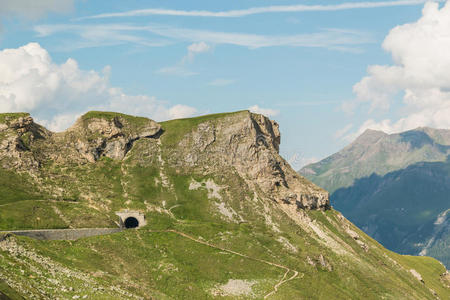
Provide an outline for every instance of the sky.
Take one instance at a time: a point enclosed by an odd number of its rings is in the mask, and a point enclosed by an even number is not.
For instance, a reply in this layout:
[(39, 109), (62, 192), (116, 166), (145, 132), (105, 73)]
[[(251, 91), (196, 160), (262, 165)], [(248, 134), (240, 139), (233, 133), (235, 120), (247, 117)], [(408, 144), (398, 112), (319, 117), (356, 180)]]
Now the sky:
[(280, 152), (295, 169), (325, 157), (340, 150), (368, 128), (393, 133), (421, 127), (450, 128), (450, 9), (450, 3), (441, 1), (399, 0), (389, 1), (312, 1), (264, 0), (218, 1), (58, 0), (0, 0), (0, 112), (26, 111), (31, 113), (35, 120), (53, 131), (61, 131), (71, 126), (80, 115), (90, 110), (108, 110), (149, 117), (157, 121), (247, 109), (264, 114), (279, 123), (282, 136)]

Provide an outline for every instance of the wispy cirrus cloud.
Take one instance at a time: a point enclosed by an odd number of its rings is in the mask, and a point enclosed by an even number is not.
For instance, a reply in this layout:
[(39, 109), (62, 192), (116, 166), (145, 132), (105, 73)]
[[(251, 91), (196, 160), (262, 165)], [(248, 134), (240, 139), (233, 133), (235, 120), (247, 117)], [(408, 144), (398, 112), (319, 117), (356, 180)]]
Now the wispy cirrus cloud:
[(218, 78), (209, 82), (208, 85), (213, 86), (219, 87), (220, 86), (227, 86), (232, 84), (236, 82), (235, 81), (234, 79), (230, 79)]
[(282, 107), (293, 107), (312, 106), (318, 106), (325, 105), (336, 104), (341, 103), (341, 101), (335, 100), (318, 100), (316, 101), (301, 101), (285, 102), (281, 102), (277, 103), (277, 106)]
[[(283, 46), (300, 47), (311, 47), (326, 48), (341, 51), (357, 51), (359, 45), (374, 42), (368, 33), (356, 30), (349, 30), (333, 28), (325, 29), (318, 32), (290, 35), (265, 35), (234, 32), (226, 32), (174, 27), (160, 24), (151, 24), (142, 26), (125, 24), (47, 24), (45, 25), (38, 25), (33, 28), (39, 37), (43, 37), (62, 33), (76, 35), (83, 41), (87, 41), (93, 44), (97, 43), (101, 44), (114, 42), (123, 43), (127, 42), (150, 46), (159, 46), (167, 44), (171, 40), (196, 43), (201, 42), (212, 45), (219, 44), (227, 44), (245, 47), (252, 49), (267, 47)], [(152, 36), (145, 35), (150, 33)]]
[(176, 65), (174, 66), (163, 67), (163, 68), (157, 70), (156, 73), (166, 75), (171, 75), (175, 76), (186, 77), (196, 75), (198, 75), (198, 73), (191, 71), (187, 69), (182, 65)]
[(132, 25), (124, 24), (99, 24), (95, 25), (79, 24), (43, 24), (32, 27), (39, 37), (46, 37), (61, 34), (67, 34), (71, 37), (65, 41), (63, 37), (55, 50), (66, 51), (83, 48), (104, 47), (121, 45), (126, 44), (133, 44), (138, 46), (151, 47), (160, 47), (169, 45), (173, 42), (161, 37), (153, 37), (143, 36), (137, 33), (144, 30), (144, 28)]
[(34, 20), (44, 16), (49, 13), (65, 13), (69, 12), (73, 10), (74, 4), (74, 0), (38, 0), (40, 1), (32, 0), (15, 0), (13, 1), (0, 1), (0, 16), (18, 16)]
[(200, 42), (198, 43), (193, 43), (187, 47), (187, 53), (176, 65), (162, 68), (156, 71), (156, 73), (168, 75), (172, 75), (184, 77), (189, 76), (198, 75), (198, 73), (191, 71), (186, 67), (194, 61), (194, 57), (202, 53), (208, 52), (212, 47), (204, 42)]
[(237, 10), (219, 11), (218, 12), (203, 10), (180, 10), (153, 8), (127, 11), (123, 12), (109, 13), (104, 13), (80, 18), (77, 20), (90, 19), (113, 18), (159, 15), (172, 16), (203, 17), (209, 17), (230, 18), (243, 17), (251, 15), (271, 13), (307, 12), (320, 11), (334, 11), (356, 9), (362, 9), (388, 7), (401, 6), (411, 6), (425, 3), (428, 0), (397, 0), (399, 1), (359, 2), (347, 2), (338, 4), (324, 5), (285, 5), (258, 7)]

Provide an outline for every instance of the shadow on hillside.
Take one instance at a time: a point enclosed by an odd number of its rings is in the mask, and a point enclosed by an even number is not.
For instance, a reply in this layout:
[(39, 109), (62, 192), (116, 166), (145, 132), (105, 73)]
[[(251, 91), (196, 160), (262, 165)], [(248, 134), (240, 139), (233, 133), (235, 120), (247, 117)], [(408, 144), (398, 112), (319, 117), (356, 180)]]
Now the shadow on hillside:
[[(420, 251), (429, 241), (432, 236), (436, 236), (436, 221), (440, 213), (450, 208), (450, 154), (444, 162), (420, 162), (403, 169), (392, 172), (382, 176), (375, 174), (356, 180), (352, 186), (336, 190), (330, 197), (331, 204), (352, 222), (389, 249), (404, 254), (412, 254), (417, 255)], [(443, 255), (450, 259), (448, 247)], [(448, 268), (450, 261), (445, 261)], [(450, 233), (447, 227), (446, 232)]]

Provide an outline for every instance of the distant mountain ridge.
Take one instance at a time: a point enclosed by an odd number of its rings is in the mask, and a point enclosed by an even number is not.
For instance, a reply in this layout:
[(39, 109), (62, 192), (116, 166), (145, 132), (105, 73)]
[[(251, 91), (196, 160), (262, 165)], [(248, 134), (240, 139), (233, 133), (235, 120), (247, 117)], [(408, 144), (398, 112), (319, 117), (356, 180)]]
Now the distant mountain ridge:
[(337, 153), (317, 163), (305, 167), (299, 172), (315, 183), (331, 192), (330, 200), (333, 207), (341, 212), (354, 223), (389, 249), (404, 254), (429, 255), (439, 259), (448, 267), (450, 266), (450, 216), (449, 212), (450, 206), (450, 130), (426, 128), (417, 129), (395, 134), (387, 134), (380, 131), (368, 130), (349, 145)]
[(316, 163), (305, 166), (299, 172), (318, 185), (332, 193), (338, 188), (350, 186), (356, 179), (369, 176), (373, 173), (382, 176), (390, 172), (408, 167), (408, 166), (418, 162), (424, 162), (445, 161), (447, 156), (450, 155), (450, 130), (423, 127), (395, 134), (387, 134), (381, 131), (371, 130), (367, 130), (353, 142), (338, 152)]

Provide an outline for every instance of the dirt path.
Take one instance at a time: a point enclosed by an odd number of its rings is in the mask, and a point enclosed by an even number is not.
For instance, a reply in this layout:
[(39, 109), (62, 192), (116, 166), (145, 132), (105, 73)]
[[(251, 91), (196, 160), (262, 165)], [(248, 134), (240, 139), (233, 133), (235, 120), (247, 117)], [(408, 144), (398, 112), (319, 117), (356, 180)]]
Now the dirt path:
[[(151, 230), (151, 232), (171, 232), (193, 241), (207, 246), (213, 248), (236, 255), (252, 260), (267, 264), (273, 266), (286, 270), (286, 272), (280, 281), (273, 287), (273, 291), (264, 296), (264, 299), (268, 298), (268, 297), (277, 292), (279, 287), (283, 284), (291, 280), (292, 280), (298, 276), (299, 272), (291, 269), (285, 266), (272, 262), (257, 258), (251, 257), (245, 254), (244, 254), (212, 244), (208, 242), (200, 240), (187, 234), (171, 229), (166, 230), (162, 230), (156, 231)], [(286, 277), (291, 271), (295, 273), (289, 279), (285, 279)], [(303, 273), (302, 276), (303, 278)]]
[[(268, 297), (277, 292), (279, 287), (283, 284), (291, 280), (292, 280), (298, 276), (299, 272), (294, 270), (287, 270), (282, 279), (274, 286), (274, 290), (269, 293), (268, 294), (264, 296), (264, 299), (268, 298)], [(293, 271), (294, 273), (294, 275), (289, 278), (285, 280), (285, 279), (287, 275), (290, 271)], [(303, 273), (301, 278), (303, 278)]]

